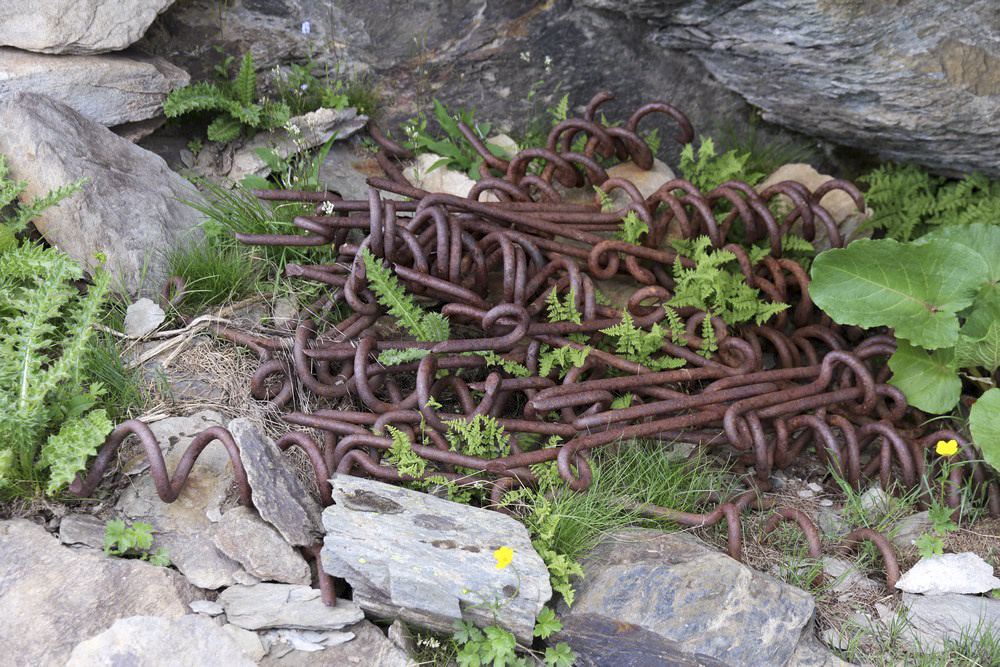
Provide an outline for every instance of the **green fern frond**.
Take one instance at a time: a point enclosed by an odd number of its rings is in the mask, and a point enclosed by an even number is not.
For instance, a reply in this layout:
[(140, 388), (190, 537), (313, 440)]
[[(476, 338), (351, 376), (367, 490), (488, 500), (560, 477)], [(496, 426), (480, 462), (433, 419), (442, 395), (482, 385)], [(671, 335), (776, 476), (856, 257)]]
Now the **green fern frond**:
[(491, 351), (484, 351), (470, 352), (466, 354), (479, 356), (483, 358), (487, 366), (501, 367), (507, 373), (513, 377), (527, 377), (532, 374), (525, 366), (517, 362), (503, 358), (497, 352)]
[(256, 70), (252, 54), (249, 50), (244, 57), (237, 75), (232, 85), (236, 100), (246, 107), (253, 103), (256, 96), (257, 89)]
[(449, 339), (450, 333), (447, 319), (438, 313), (427, 313), (415, 303), (411, 296), (407, 294), (394, 275), (366, 247), (362, 251), (362, 258), (365, 265), (368, 283), (380, 303), (400, 324), (405, 329), (419, 341), (426, 342), (435, 342)]
[(461, 419), (447, 421), (448, 430), (445, 435), (453, 450), (471, 456), (486, 458), (504, 457), (509, 455), (510, 449), (507, 435), (503, 427), (495, 417), (477, 413), (471, 420)]
[(569, 322), (579, 325), (582, 323), (582, 315), (575, 305), (576, 294), (574, 289), (570, 289), (563, 301), (560, 301), (557, 289), (553, 288), (546, 297), (547, 311), (549, 322), (558, 322), (562, 321)]
[(568, 345), (556, 348), (543, 345), (539, 357), (539, 375), (547, 378), (554, 368), (560, 369), (560, 377), (564, 377), (566, 373), (572, 367), (578, 368), (583, 366), (590, 351), (591, 347), (575, 348)]
[(388, 349), (381, 352), (378, 357), (378, 362), (384, 366), (389, 366), (400, 365), (421, 359), (431, 352), (429, 349), (415, 348), (407, 348), (403, 349)]
[(409, 438), (406, 433), (391, 425), (387, 425), (385, 429), (392, 439), (393, 443), (386, 455), (389, 462), (393, 463), (400, 474), (418, 479), (422, 478), (426, 471), (427, 461), (414, 452)]
[(218, 86), (207, 82), (200, 82), (177, 89), (169, 93), (164, 103), (164, 114), (169, 118), (173, 118), (197, 111), (223, 111), (231, 101)]

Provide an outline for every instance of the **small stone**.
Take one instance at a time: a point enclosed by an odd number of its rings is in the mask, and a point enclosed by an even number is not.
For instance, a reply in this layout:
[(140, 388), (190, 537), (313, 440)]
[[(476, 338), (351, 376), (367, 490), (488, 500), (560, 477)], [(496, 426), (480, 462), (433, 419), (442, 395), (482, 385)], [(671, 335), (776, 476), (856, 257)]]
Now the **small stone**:
[(272, 439), (265, 435), (258, 426), (243, 417), (230, 422), (228, 427), (239, 447), (242, 461), (253, 493), (254, 505), (262, 519), (273, 525), (289, 544), (296, 546), (313, 546), (322, 533), (322, 518), (319, 506), (306, 490)]
[(833, 628), (829, 628), (820, 633), (820, 638), (825, 644), (831, 648), (839, 650), (846, 650), (849, 646), (848, 640), (844, 638), (839, 630)]
[(103, 549), (103, 541), (106, 530), (106, 523), (94, 516), (87, 514), (70, 514), (62, 517), (59, 528), (59, 536), (60, 542), (69, 546), (83, 546), (95, 549)]
[(311, 578), (309, 566), (301, 555), (285, 541), (274, 527), (261, 519), (253, 509), (239, 506), (226, 511), (218, 525), (214, 537), (215, 544), (224, 553), (243, 565), (250, 574), (264, 581), (275, 581), (283, 583), (309, 585)]
[(277, 298), (272, 309), (272, 320), (275, 327), (289, 329), (294, 328), (298, 321), (298, 317), (299, 307), (297, 298), (293, 295)]
[(876, 519), (880, 518), (888, 512), (892, 505), (892, 497), (878, 486), (872, 486), (863, 493), (860, 498), (860, 507), (873, 518)]
[[(416, 158), (411, 166), (405, 168), (402, 173), (414, 186), (435, 193), (445, 193), (465, 198), (476, 183), (464, 173), (444, 167), (432, 168), (435, 163), (442, 159), (442, 156), (431, 153), (423, 153)], [(480, 201), (498, 201), (495, 195), (489, 191), (480, 196)]]
[(811, 482), (807, 484), (808, 488), (817, 493), (822, 492), (824, 488), (819, 484), (815, 482)]
[(829, 499), (821, 499), (819, 502), (820, 505), (824, 507), (832, 507), (834, 504), (833, 500)]
[[(417, 663), (396, 647), (377, 626), (365, 619), (355, 624), (345, 627), (342, 631), (325, 633), (325, 639), (316, 642), (324, 644), (321, 651), (305, 651), (293, 650), (288, 641), (280, 636), (284, 631), (270, 639), (271, 645), (268, 654), (259, 664), (263, 667), (305, 667), (353, 665), (360, 667), (417, 667)], [(307, 633), (302, 633), (306, 637), (316, 637)], [(353, 638), (345, 641), (348, 636)]]
[(415, 641), (413, 635), (407, 626), (397, 618), (389, 627), (387, 633), (388, 638), (401, 650), (407, 655), (413, 657), (416, 653)]
[(253, 586), (232, 586), (224, 590), (219, 597), (230, 623), (249, 630), (265, 628), (291, 628), (321, 630), (337, 630), (361, 620), (364, 614), (355, 602), (339, 599), (334, 607), (325, 606), (320, 597), (320, 591), (306, 586), (261, 583)]
[(797, 491), (798, 497), (806, 499), (814, 497), (814, 492), (809, 489), (801, 489)]
[(124, 323), (125, 334), (132, 338), (139, 338), (153, 332), (165, 319), (165, 314), (162, 308), (149, 299), (144, 297), (127, 307)]
[(851, 529), (850, 523), (836, 510), (832, 510), (822, 507), (815, 512), (814, 518), (823, 535), (830, 536), (839, 536), (846, 535)]
[(976, 554), (971, 552), (949, 553), (934, 557), (922, 559), (901, 577), (894, 587), (908, 593), (916, 593), (928, 595), (940, 595), (952, 593), (965, 594), (974, 594), (985, 593), (1000, 587), (1000, 578), (993, 576), (993, 567)]
[(826, 556), (822, 558), (824, 576), (828, 579), (825, 584), (835, 592), (845, 592), (849, 590), (858, 588), (870, 590), (877, 590), (881, 586), (860, 573), (854, 563), (840, 558)]
[(210, 616), (217, 616), (223, 613), (224, 611), (223, 607), (216, 602), (205, 600), (197, 600), (190, 603), (189, 606), (193, 612), (203, 614)]
[(932, 523), (929, 518), (929, 511), (925, 510), (906, 517), (900, 520), (890, 529), (889, 534), (890, 540), (897, 549), (906, 549), (914, 545), (917, 539), (923, 534), (931, 531), (932, 527)]
[(223, 631), (230, 635), (243, 652), (248, 657), (255, 662), (259, 662), (265, 656), (265, 650), (261, 640), (257, 633), (239, 627), (230, 623), (228, 623), (222, 626)]

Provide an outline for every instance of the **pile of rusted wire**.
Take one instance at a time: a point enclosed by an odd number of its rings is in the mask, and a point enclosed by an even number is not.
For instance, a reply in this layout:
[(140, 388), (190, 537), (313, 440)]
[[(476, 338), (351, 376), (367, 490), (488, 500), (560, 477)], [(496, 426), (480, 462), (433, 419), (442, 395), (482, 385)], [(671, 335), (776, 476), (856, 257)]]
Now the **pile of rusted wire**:
[[(470, 127), (458, 126), (481, 157), (481, 177), (466, 197), (422, 191), (405, 179), (399, 164), (413, 155), (371, 126), (385, 177), (371, 178), (368, 200), (350, 202), (331, 192), (257, 191), (260, 199), (314, 203), (315, 214), (294, 219), (305, 234), (237, 236), (241, 242), (261, 245), (334, 246), (336, 262), (320, 265), (287, 264), (286, 275), (329, 285), (326, 295), (301, 313), (294, 339), (258, 337), (216, 325), (216, 332), (261, 354), (261, 365), (252, 379), (252, 395), (285, 408), (299, 391), (354, 400), (355, 410), (289, 411), (286, 422), (323, 432), (319, 444), (302, 431), (290, 431), (277, 444), (303, 448), (312, 459), (323, 503), (331, 503), (328, 477), (334, 472), (366, 475), (390, 482), (408, 481), (384, 455), (394, 445), (386, 426), (407, 434), (415, 454), (429, 462), (426, 475), (442, 476), (459, 484), (489, 484), (495, 507), (509, 490), (538, 482), (530, 465), (554, 461), (567, 486), (584, 493), (592, 482), (590, 455), (611, 444), (635, 438), (732, 448), (741, 454), (755, 488), (700, 515), (647, 506), (644, 511), (690, 525), (728, 523), (730, 555), (741, 556), (740, 511), (769, 505), (758, 494), (771, 488), (772, 472), (813, 455), (857, 489), (876, 477), (884, 489), (928, 489), (925, 451), (940, 439), (957, 439), (963, 464), (952, 467), (948, 503), (957, 511), (963, 484), (987, 499), (989, 511), (1000, 514), (1000, 492), (967, 439), (954, 430), (933, 430), (888, 381), (893, 336), (840, 327), (810, 302), (807, 271), (782, 254), (782, 238), (795, 233), (812, 242), (820, 225), (833, 247), (844, 245), (836, 222), (819, 202), (829, 191), (842, 190), (864, 211), (863, 197), (851, 183), (831, 179), (815, 190), (791, 180), (760, 190), (733, 180), (704, 193), (685, 179), (673, 178), (645, 197), (631, 181), (609, 176), (607, 163), (629, 161), (648, 171), (655, 159), (636, 127), (650, 113), (665, 113), (679, 123), (678, 143), (691, 142), (695, 133), (685, 116), (667, 103), (646, 104), (616, 128), (597, 121), (597, 109), (613, 96), (604, 92), (591, 99), (582, 118), (567, 119), (554, 127), (544, 148), (525, 149), (507, 161), (492, 154)], [(694, 265), (670, 246), (668, 238), (693, 239), (700, 236), (736, 256), (744, 281), (768, 300), (790, 306), (764, 324), (729, 327), (715, 316), (710, 321), (718, 349), (709, 359), (702, 354), (705, 313), (691, 308), (676, 309), (687, 331), (680, 341), (665, 336), (658, 353), (685, 360), (683, 367), (657, 371), (602, 346), (603, 330), (621, 323), (625, 310), (642, 331), (667, 322), (665, 305), (673, 296), (675, 264)], [(369, 287), (362, 254), (366, 250), (389, 267), (407, 292), (443, 315), (466, 335), (439, 343), (380, 337), (373, 327), (386, 312)], [(494, 416), (508, 436), (507, 447), (491, 456), (472, 456), (453, 449), (447, 437), (450, 420), (472, 420), (478, 415)], [(590, 348), (583, 364), (562, 374), (538, 372), (543, 348)], [(846, 536), (841, 547), (872, 540), (884, 554), (890, 588), (898, 575), (894, 553), (883, 535), (862, 528)], [(821, 547), (818, 531), (804, 512), (778, 508), (767, 526), (789, 519), (801, 527), (816, 557)], [(649, 228), (639, 245), (611, 237), (630, 211)], [(570, 191), (592, 192), (595, 186), (606, 194), (624, 193), (627, 204), (614, 211), (602, 210), (599, 193), (584, 203), (567, 198)], [(553, 291), (579, 311), (579, 322), (549, 320), (545, 304)], [(336, 302), (344, 302), (354, 313), (329, 331), (317, 332), (316, 317)], [(387, 366), (376, 361), (383, 351), (412, 348), (428, 351), (420, 360)], [(607, 280), (633, 287), (617, 309), (600, 297)], [(73, 489), (81, 494), (93, 490), (103, 470), (97, 467)], [(524, 366), (528, 373), (509, 373), (497, 358)], [(755, 243), (769, 252), (755, 263), (747, 250)], [(628, 407), (611, 407), (626, 392), (633, 398)], [(111, 437), (120, 442), (128, 428)]]

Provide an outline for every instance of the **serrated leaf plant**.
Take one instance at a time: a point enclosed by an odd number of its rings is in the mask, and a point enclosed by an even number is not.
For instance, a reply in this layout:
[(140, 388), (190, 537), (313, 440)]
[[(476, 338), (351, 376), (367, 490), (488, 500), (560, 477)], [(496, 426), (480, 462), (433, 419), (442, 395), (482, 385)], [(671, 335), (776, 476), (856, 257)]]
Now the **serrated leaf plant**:
[(247, 52), (233, 81), (219, 83), (200, 82), (177, 89), (169, 93), (164, 104), (164, 113), (169, 119), (203, 111), (214, 116), (207, 129), (207, 139), (219, 142), (229, 142), (241, 136), (251, 136), (260, 130), (267, 130), (283, 126), (289, 119), (291, 113), (287, 104), (258, 98), (257, 76), (252, 54)]
[[(910, 405), (934, 414), (946, 414), (956, 406), (962, 393), (962, 376), (989, 387), (987, 380), (1000, 366), (1000, 226), (978, 223), (965, 226), (942, 227), (912, 242), (903, 243), (890, 239), (861, 239), (844, 248), (830, 250), (819, 255), (812, 265), (810, 292), (815, 303), (840, 324), (866, 327), (891, 326), (897, 339), (897, 349), (888, 362), (893, 374), (889, 382), (903, 391)], [(1000, 434), (995, 424), (1000, 423), (1000, 390), (992, 387), (973, 406), (969, 415), (973, 438), (989, 464), (996, 467), (1000, 464)]]

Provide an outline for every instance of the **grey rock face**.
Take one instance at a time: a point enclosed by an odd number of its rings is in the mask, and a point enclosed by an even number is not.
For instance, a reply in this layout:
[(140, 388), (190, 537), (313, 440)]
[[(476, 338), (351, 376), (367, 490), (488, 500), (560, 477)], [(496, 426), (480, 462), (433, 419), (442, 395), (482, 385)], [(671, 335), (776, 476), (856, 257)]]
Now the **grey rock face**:
[[(737, 3), (686, 2), (683, 12), (661, 11), (649, 20), (657, 27), (652, 40), (665, 48), (690, 50), (720, 82), (763, 110), (765, 119), (793, 129), (878, 153), (883, 158), (921, 163), (952, 170), (979, 170), (996, 175), (1000, 172), (1000, 132), (994, 120), (1000, 96), (1000, 42), (996, 38), (1000, 23), (995, 3), (988, 0), (939, 2), (924, 0), (897, 3), (755, 0)], [(628, 13), (631, 3), (600, 0), (605, 7)]]
[(180, 200), (197, 200), (199, 195), (192, 185), (168, 168), (161, 158), (144, 150), (79, 114), (68, 106), (41, 95), (23, 93), (0, 102), (0, 151), (7, 156), (13, 178), (30, 182), (23, 197), (34, 197), (83, 177), (90, 178), (82, 190), (58, 206), (43, 213), (35, 221), (40, 232), (50, 242), (90, 269), (96, 267), (98, 252), (107, 256), (106, 269), (131, 292), (138, 290), (145, 262), (147, 270), (144, 290), (159, 290), (166, 275), (164, 252), (201, 222), (200, 216)]
[(918, 641), (925, 651), (942, 648), (944, 640), (958, 641), (964, 637), (968, 638), (978, 634), (979, 637), (1000, 633), (1000, 600), (985, 597), (955, 594), (926, 596), (903, 593), (903, 603), (907, 610), (907, 618), (910, 624), (909, 640), (915, 643)]
[(925, 510), (908, 516), (901, 519), (896, 523), (890, 531), (890, 540), (897, 549), (905, 549), (913, 546), (921, 534), (928, 532), (932, 529), (932, 524), (929, 518), (929, 511)]
[(901, 577), (895, 586), (899, 590), (909, 593), (939, 595), (951, 593), (964, 594), (973, 594), (984, 593), (1000, 587), (1000, 578), (993, 576), (993, 567), (972, 551), (963, 553), (947, 553), (935, 557), (922, 559)]
[(17, 664), (32, 665), (64, 664), (76, 644), (106, 630), (118, 619), (139, 615), (181, 617), (189, 614), (188, 603), (203, 596), (176, 571), (135, 560), (108, 558), (90, 552), (73, 550), (62, 546), (41, 527), (24, 520), (0, 521), (0, 631), (0, 637), (6, 656), (16, 656)]
[(309, 495), (281, 454), (275, 443), (248, 419), (240, 418), (230, 422), (228, 427), (240, 449), (240, 454), (253, 494), (254, 505), (263, 519), (275, 527), (288, 543), (294, 546), (312, 546), (322, 533), (321, 528), (322, 521), (319, 506)]
[[(154, 526), (154, 545), (164, 547), (174, 565), (194, 584), (201, 588), (214, 589), (235, 584), (234, 574), (242, 569), (240, 564), (227, 556), (214, 545), (212, 537), (216, 528), (207, 515), (213, 511), (218, 512), (234, 480), (229, 455), (219, 442), (208, 444), (199, 456), (192, 469), (185, 487), (179, 498), (171, 503), (165, 503), (158, 497), (151, 477), (145, 472), (138, 476), (120, 498), (118, 508), (128, 519), (147, 521)], [(195, 436), (209, 426), (224, 424), (224, 419), (219, 413), (204, 411), (189, 417), (177, 417), (155, 422), (150, 426), (162, 448), (168, 472), (172, 474), (181, 456)]]
[(261, 583), (251, 586), (233, 586), (226, 589), (220, 594), (218, 601), (225, 609), (228, 621), (237, 626), (250, 630), (265, 628), (295, 628), (313, 630), (337, 630), (364, 619), (363, 613), (356, 603), (346, 600), (338, 600), (336, 607), (328, 607), (321, 600), (319, 590), (304, 586)]
[(174, 0), (49, 0), (45, 2), (32, 2), (28, 0), (6, 0), (0, 7), (0, 46), (12, 46), (30, 51), (59, 54), (90, 54), (121, 50), (140, 39), (157, 15), (172, 4)]
[(309, 566), (300, 554), (283, 540), (278, 531), (259, 517), (254, 510), (239, 505), (226, 512), (218, 523), (214, 538), (216, 546), (231, 558), (241, 563), (249, 573), (262, 580), (294, 584), (308, 585), (311, 579)]
[[(525, 526), (509, 516), (443, 500), (430, 495), (374, 481), (337, 474), (331, 481), (335, 503), (323, 512), (323, 522), (327, 532), (321, 554), (324, 571), (333, 576), (345, 578), (353, 588), (354, 600), (369, 612), (397, 618), (417, 626), (447, 632), (455, 621), (463, 618), (484, 626), (495, 622), (511, 631), (519, 640), (530, 643), (536, 615), (551, 596), (548, 571), (533, 548)], [(504, 545), (514, 551), (513, 565), (505, 569), (497, 569), (493, 553)], [(492, 599), (507, 600), (494, 614), (480, 602)]]
[(107, 630), (77, 645), (66, 663), (66, 667), (111, 667), (124, 664), (173, 666), (190, 665), (211, 665), (221, 667), (251, 667), (256, 664), (218, 623), (199, 615), (189, 615), (177, 618), (168, 618), (149, 616), (136, 616), (118, 620)]
[(71, 107), (82, 115), (102, 125), (109, 126), (145, 120), (161, 116), (164, 101), (171, 90), (188, 84), (191, 78), (183, 71), (161, 58), (119, 54), (96, 56), (58, 56), (38, 54), (0, 46), (0, 98), (5, 99), (19, 92), (40, 93)]
[(667, 534), (650, 530), (627, 530), (612, 534), (590, 552), (584, 562), (585, 578), (576, 583), (577, 597), (565, 620), (570, 621), (577, 614), (591, 614), (639, 627), (675, 644), (685, 653), (705, 655), (731, 665), (797, 665), (793, 657), (802, 641), (812, 643), (814, 603), (810, 594), (752, 570), (685, 533)]

